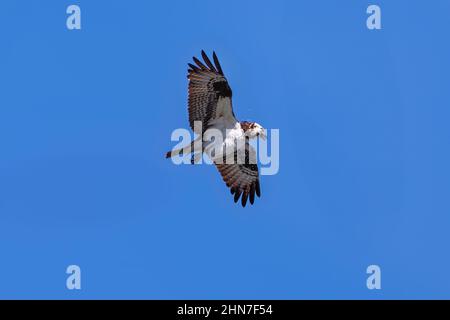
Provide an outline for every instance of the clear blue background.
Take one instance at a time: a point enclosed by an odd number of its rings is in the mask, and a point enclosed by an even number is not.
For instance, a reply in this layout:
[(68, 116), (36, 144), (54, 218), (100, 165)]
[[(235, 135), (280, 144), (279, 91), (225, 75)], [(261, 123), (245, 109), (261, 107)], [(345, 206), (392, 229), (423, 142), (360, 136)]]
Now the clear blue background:
[[(450, 232), (450, 154), (449, 150), (450, 84), (449, 1), (158, 1), (1, 1), (0, 19), (0, 298), (363, 298), (450, 298)], [(254, 120), (269, 128), (280, 128), (280, 174), (262, 177), (262, 197), (245, 209), (236, 204), (213, 166), (174, 166), (163, 154), (174, 145), (169, 138), (174, 128), (187, 127), (186, 63), (202, 49), (217, 52), (234, 93), (235, 113), (242, 120)], [(65, 267), (74, 263), (82, 268), (82, 291), (67, 291)], [(382, 8), (382, 31), (371, 31), (366, 28), (366, 7), (374, 2)], [(372, 263), (382, 267), (382, 291), (366, 289), (366, 267)], [(69, 31), (66, 27), (66, 7), (71, 4), (81, 5), (82, 31)]]

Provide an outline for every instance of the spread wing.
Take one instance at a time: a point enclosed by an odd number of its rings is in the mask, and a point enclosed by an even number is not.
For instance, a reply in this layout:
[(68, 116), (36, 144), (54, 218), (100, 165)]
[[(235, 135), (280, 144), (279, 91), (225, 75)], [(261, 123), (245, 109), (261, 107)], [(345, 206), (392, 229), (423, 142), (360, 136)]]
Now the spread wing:
[[(192, 57), (196, 65), (189, 63), (188, 76), (189, 82), (188, 91), (189, 93), (188, 102), (189, 122), (191, 127), (196, 133), (201, 134), (206, 130), (210, 121), (222, 117), (226, 117), (231, 121), (236, 121), (232, 108), (231, 98), (232, 96), (232, 91), (225, 77), (215, 52), (213, 52), (214, 65), (202, 49), (203, 63), (195, 57)], [(194, 121), (200, 121), (202, 124), (202, 132), (198, 132), (194, 126)]]
[(226, 164), (224, 160), (222, 164), (216, 163), (215, 164), (227, 186), (230, 188), (231, 194), (234, 194), (234, 201), (237, 202), (242, 194), (241, 203), (244, 208), (249, 198), (251, 204), (254, 204), (255, 194), (260, 198), (260, 187), (258, 169), (256, 162), (256, 152), (247, 141), (245, 151), (245, 160), (244, 157), (244, 152), (237, 152), (235, 149), (234, 156), (234, 164)]

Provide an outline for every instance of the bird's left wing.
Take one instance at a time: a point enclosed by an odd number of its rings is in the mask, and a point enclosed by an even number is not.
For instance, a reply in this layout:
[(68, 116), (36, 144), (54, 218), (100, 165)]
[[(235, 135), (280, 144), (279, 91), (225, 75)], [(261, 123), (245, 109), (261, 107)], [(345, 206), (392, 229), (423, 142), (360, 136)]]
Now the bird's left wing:
[(237, 202), (242, 194), (241, 203), (244, 208), (249, 198), (251, 204), (254, 204), (255, 194), (260, 198), (260, 184), (259, 180), (258, 167), (256, 163), (256, 153), (253, 147), (247, 142), (246, 144), (245, 151), (240, 152), (234, 151), (234, 160), (241, 159), (241, 161), (236, 161), (232, 164), (228, 164), (224, 160), (222, 164), (216, 162), (215, 164), (219, 171), (224, 181), (234, 196), (234, 201)]
[[(189, 122), (191, 127), (196, 133), (201, 134), (207, 129), (209, 122), (221, 116), (225, 116), (232, 122), (236, 121), (232, 108), (232, 91), (225, 77), (218, 59), (214, 52), (213, 57), (214, 65), (210, 60), (204, 51), (202, 51), (203, 64), (197, 57), (192, 57), (196, 65), (189, 63), (188, 76), (189, 82), (188, 91), (189, 93), (188, 102)], [(194, 126), (194, 121), (200, 121), (202, 125), (202, 132), (198, 132)]]

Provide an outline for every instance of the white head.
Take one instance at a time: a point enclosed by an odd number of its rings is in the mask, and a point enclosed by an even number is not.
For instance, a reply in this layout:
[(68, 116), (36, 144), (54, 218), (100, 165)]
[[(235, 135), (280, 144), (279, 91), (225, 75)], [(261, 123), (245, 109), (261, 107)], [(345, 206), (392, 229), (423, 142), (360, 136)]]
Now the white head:
[(245, 135), (249, 137), (251, 139), (255, 138), (259, 136), (264, 140), (266, 140), (266, 132), (264, 128), (259, 124), (255, 122), (249, 122), (245, 121), (240, 123), (241, 127), (244, 131)]

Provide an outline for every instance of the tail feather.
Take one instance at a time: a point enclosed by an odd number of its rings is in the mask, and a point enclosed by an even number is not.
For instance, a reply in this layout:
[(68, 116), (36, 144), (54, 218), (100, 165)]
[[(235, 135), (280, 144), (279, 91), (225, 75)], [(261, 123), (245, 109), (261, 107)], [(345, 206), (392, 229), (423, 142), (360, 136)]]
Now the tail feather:
[(194, 149), (197, 147), (196, 144), (201, 138), (202, 137), (199, 137), (193, 141), (188, 145), (182, 148), (177, 149), (170, 151), (167, 152), (165, 157), (167, 158), (171, 158), (172, 156), (188, 154), (202, 150), (200, 144), (200, 149)]
[(173, 156), (181, 155), (181, 156), (185, 153), (184, 149), (175, 149), (177, 150), (168, 151), (165, 156), (167, 160), (167, 158), (171, 158)]

